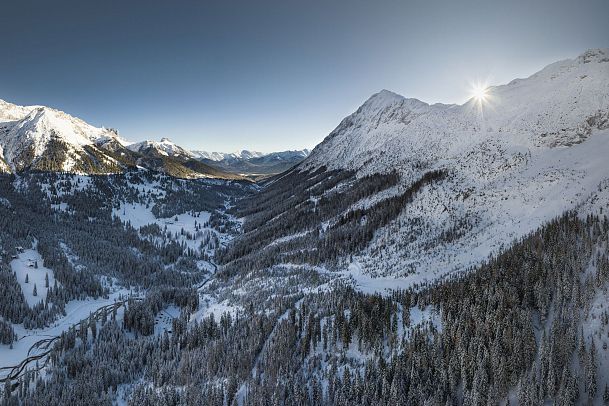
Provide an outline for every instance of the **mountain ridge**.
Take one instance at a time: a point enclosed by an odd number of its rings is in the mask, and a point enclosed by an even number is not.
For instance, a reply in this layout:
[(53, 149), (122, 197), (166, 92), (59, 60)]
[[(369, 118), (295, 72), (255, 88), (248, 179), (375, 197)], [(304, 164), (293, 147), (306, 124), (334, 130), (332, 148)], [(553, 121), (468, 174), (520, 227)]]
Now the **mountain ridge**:
[[(591, 49), (575, 58), (556, 62), (525, 79), (515, 79), (505, 85), (492, 86), (487, 89), (489, 100), (483, 109), (484, 118), (480, 119), (476, 101), (472, 98), (461, 105), (428, 104), (416, 99), (409, 99), (386, 90), (381, 91), (372, 96), (358, 109), (346, 118), (312, 151), (311, 155), (302, 165), (306, 167), (313, 167), (328, 163), (333, 167), (342, 166), (352, 168), (359, 166), (354, 154), (365, 154), (370, 150), (377, 150), (383, 142), (386, 148), (395, 148), (386, 143), (398, 143), (398, 133), (407, 136), (424, 136), (441, 132), (450, 135), (465, 131), (480, 133), (482, 123), (487, 125), (484, 130), (491, 131), (496, 127), (498, 131), (527, 132), (548, 140), (535, 140), (539, 143), (554, 142), (558, 145), (576, 141), (594, 126), (605, 125), (609, 111), (609, 102), (607, 77), (609, 54), (609, 49)], [(342, 152), (336, 151), (332, 157), (325, 157), (322, 162), (314, 163), (322, 152), (329, 153), (330, 140), (342, 135), (339, 141), (333, 141)], [(573, 93), (569, 101), (559, 86), (551, 86), (556, 79), (570, 86), (564, 93)], [(537, 85), (538, 89), (520, 96), (531, 85)], [(356, 129), (365, 125), (367, 132), (354, 134)], [(562, 100), (562, 105), (553, 105), (553, 100)], [(395, 128), (378, 128), (389, 123)], [(552, 91), (551, 97), (544, 96), (546, 91)], [(595, 105), (581, 107), (582, 103)], [(584, 100), (582, 93), (588, 100)]]
[[(205, 154), (199, 151), (199, 160), (209, 165), (231, 173), (240, 174), (254, 179), (258, 179), (281, 173), (290, 169), (304, 160), (311, 152), (307, 149), (301, 150), (291, 150), (267, 153), (253, 152), (245, 150), (237, 153), (230, 153), (226, 154), (218, 153), (209, 153)], [(206, 158), (203, 156), (209, 156), (212, 158)]]
[(165, 172), (173, 176), (194, 178), (199, 177), (214, 177), (238, 180), (242, 175), (274, 174), (289, 169), (308, 156), (309, 150), (286, 151), (267, 153), (244, 150), (233, 153), (223, 153), (200, 151), (191, 151), (176, 144), (166, 137), (159, 141), (149, 140), (130, 142), (120, 137), (116, 129), (95, 127), (78, 118), (56, 109), (39, 105), (21, 106), (0, 100), (0, 173), (19, 172), (28, 170), (41, 171), (55, 171), (82, 174), (105, 174), (121, 172), (130, 168), (142, 167), (151, 170)]
[[(565, 212), (580, 209), (585, 213), (596, 214), (609, 209), (609, 170), (605, 162), (609, 153), (609, 49), (587, 50), (576, 58), (554, 63), (525, 79), (516, 79), (505, 85), (489, 87), (484, 103), (473, 98), (461, 105), (432, 105), (385, 91), (376, 93), (345, 119), (313, 150), (310, 156), (292, 170), (267, 182), (263, 196), (238, 215), (252, 213), (245, 241), (250, 245), (257, 242), (269, 251), (269, 261), (277, 256), (277, 247), (287, 243), (291, 252), (307, 253), (315, 265), (322, 260), (335, 261), (336, 246), (351, 250), (347, 262), (339, 267), (373, 291), (389, 286), (406, 288), (476, 266), (511, 242), (518, 240)], [(307, 216), (320, 223), (306, 224), (297, 220)], [(288, 227), (278, 225), (285, 218), (293, 218)], [(435, 181), (421, 183), (432, 175)], [(344, 238), (352, 242), (343, 247)], [(270, 207), (259, 208), (263, 201)], [(246, 249), (245, 243), (234, 250)], [(363, 247), (358, 253), (352, 247)]]
[(242, 177), (218, 169), (194, 160), (192, 153), (176, 145), (166, 138), (159, 141), (144, 141), (137, 143), (131, 143), (121, 138), (116, 130), (103, 127), (95, 127), (78, 118), (59, 110), (44, 106), (19, 106), (0, 100), (0, 172), (9, 173), (28, 171), (53, 171), (88, 175), (120, 173), (128, 170), (140, 168), (167, 173), (172, 176), (190, 178), (210, 177), (214, 178), (237, 179)]

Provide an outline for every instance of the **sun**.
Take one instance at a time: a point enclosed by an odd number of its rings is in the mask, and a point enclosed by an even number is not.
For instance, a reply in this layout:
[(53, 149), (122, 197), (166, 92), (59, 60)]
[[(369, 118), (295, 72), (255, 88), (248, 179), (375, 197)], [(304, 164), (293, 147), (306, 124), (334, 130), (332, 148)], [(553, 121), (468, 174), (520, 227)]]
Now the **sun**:
[(477, 103), (481, 104), (487, 100), (488, 94), (488, 86), (485, 84), (481, 84), (480, 83), (472, 85), (471, 91), (471, 95)]

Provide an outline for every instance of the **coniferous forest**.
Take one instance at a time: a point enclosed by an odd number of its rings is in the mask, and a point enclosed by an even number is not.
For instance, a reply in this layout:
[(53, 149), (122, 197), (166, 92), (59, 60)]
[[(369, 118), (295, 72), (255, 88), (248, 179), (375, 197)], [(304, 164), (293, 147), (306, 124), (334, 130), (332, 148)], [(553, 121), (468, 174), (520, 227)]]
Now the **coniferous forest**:
[[(28, 353), (37, 359), (5, 371), (2, 404), (114, 404), (119, 398), (131, 405), (185, 405), (468, 404), (609, 404), (605, 352), (609, 338), (609, 310), (606, 305), (609, 285), (609, 220), (604, 216), (582, 216), (574, 211), (558, 217), (477, 267), (387, 293), (365, 293), (335, 270), (347, 256), (360, 252), (377, 230), (394, 220), (420, 190), (441, 184), (451, 173), (429, 172), (393, 197), (353, 210), (353, 204), (398, 184), (398, 174), (357, 178), (351, 173), (321, 171), (298, 172), (261, 187), (242, 182), (184, 181), (158, 174), (144, 173), (88, 178), (46, 173), (2, 177), (1, 197), (2, 283), (0, 337), (5, 352), (19, 345), (21, 329), (46, 329), (68, 316), (71, 304), (93, 299), (105, 303), (54, 337), (35, 344)], [(52, 286), (47, 273), (39, 302), (30, 306), (13, 267), (27, 249), (32, 246), (43, 260), (33, 266), (52, 270)], [(155, 214), (162, 222), (136, 227), (126, 215), (129, 205)], [(170, 231), (178, 218), (187, 211), (195, 225), (192, 230)], [(290, 193), (291, 175), (315, 189), (300, 195)], [(334, 218), (325, 230), (309, 227)], [(346, 191), (333, 192), (338, 184), (350, 184)], [(311, 203), (310, 194), (325, 196)]]

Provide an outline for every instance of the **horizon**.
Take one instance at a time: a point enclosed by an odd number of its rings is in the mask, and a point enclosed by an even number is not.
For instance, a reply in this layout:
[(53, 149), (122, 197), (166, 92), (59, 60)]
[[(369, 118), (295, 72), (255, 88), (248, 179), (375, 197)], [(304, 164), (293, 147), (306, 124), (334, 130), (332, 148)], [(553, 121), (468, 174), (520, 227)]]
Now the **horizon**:
[[(280, 2), (268, 1), (267, 8), (234, 2), (229, 5), (190, 3), (175, 8), (161, 2), (131, 3), (124, 7), (117, 1), (85, 7), (72, 0), (52, 4), (29, 2), (9, 5), (1, 20), (0, 31), (6, 40), (6, 53), (11, 55), (0, 68), (0, 99), (20, 105), (44, 105), (61, 110), (96, 126), (117, 128), (124, 139), (134, 142), (167, 138), (186, 149), (212, 152), (255, 151), (266, 153), (287, 150), (313, 149), (345, 118), (373, 94), (383, 89), (428, 103), (462, 104), (471, 97), (471, 83), (485, 81), (490, 86), (529, 76), (555, 61), (575, 58), (589, 48), (608, 48), (609, 28), (602, 22), (609, 9), (603, 1), (589, 0), (584, 6), (546, 0), (531, 5), (524, 1), (496, 7), (471, 1), (458, 5), (446, 2), (441, 9), (412, 2), (384, 1), (381, 7), (359, 2), (325, 4), (317, 9), (297, 4), (293, 9)], [(556, 11), (547, 19), (548, 7)], [(24, 25), (32, 28), (21, 32)]]

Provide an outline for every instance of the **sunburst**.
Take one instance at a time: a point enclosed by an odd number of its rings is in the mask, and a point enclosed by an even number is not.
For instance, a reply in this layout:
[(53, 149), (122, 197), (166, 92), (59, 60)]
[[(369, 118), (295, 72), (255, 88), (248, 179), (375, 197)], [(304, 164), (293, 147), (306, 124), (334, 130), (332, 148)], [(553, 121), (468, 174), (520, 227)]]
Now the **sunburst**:
[(481, 105), (487, 102), (489, 94), (488, 85), (481, 83), (476, 83), (471, 86), (470, 94), (477, 104)]

